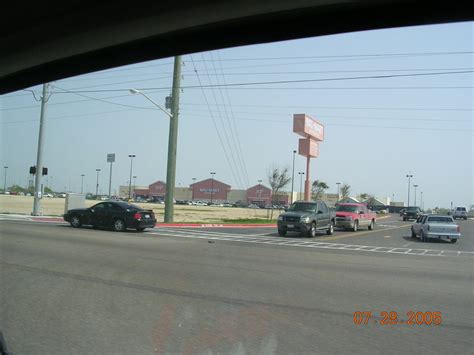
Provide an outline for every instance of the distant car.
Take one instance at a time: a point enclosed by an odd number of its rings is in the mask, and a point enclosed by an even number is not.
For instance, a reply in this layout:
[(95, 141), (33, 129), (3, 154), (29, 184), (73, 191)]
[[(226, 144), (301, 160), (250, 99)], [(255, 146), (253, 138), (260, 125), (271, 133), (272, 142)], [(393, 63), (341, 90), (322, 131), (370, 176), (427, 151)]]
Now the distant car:
[(460, 227), (456, 224), (451, 216), (447, 215), (436, 215), (431, 214), (420, 216), (412, 226), (411, 229), (411, 234), (412, 238), (416, 238), (420, 236), (423, 243), (429, 239), (443, 239), (448, 240), (453, 243), (456, 243), (461, 236)]
[(453, 210), (452, 215), (454, 219), (456, 219), (460, 218), (461, 219), (467, 220), (467, 211), (466, 207), (457, 207)]
[(53, 195), (49, 193), (45, 193), (44, 196), (45, 197), (52, 198), (53, 196)]
[(405, 211), (405, 209), (401, 209), (399, 214), (400, 216), (401, 217), (402, 217)]
[(402, 217), (403, 219), (403, 221), (413, 220), (417, 220), (420, 216), (422, 213), (421, 209), (418, 207), (415, 206), (411, 207), (407, 207), (403, 213)]
[(70, 223), (72, 227), (78, 228), (84, 225), (90, 225), (94, 227), (109, 227), (116, 231), (123, 231), (128, 228), (135, 229), (142, 232), (145, 228), (150, 228), (154, 227), (156, 223), (156, 219), (152, 210), (145, 210), (135, 205), (124, 202), (110, 201), (99, 203), (89, 208), (75, 209), (70, 210), (63, 216), (64, 220)]

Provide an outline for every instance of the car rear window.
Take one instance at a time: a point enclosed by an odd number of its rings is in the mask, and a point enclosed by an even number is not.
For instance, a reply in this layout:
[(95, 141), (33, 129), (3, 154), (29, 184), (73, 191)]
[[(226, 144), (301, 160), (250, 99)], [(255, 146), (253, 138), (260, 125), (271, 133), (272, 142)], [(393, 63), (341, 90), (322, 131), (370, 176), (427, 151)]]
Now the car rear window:
[(459, 207), (458, 206), (457, 211), (466, 211), (466, 208), (464, 207)]
[(453, 222), (452, 218), (448, 217), (442, 217), (437, 216), (433, 217), (429, 217), (428, 219), (428, 222), (445, 223), (449, 223)]

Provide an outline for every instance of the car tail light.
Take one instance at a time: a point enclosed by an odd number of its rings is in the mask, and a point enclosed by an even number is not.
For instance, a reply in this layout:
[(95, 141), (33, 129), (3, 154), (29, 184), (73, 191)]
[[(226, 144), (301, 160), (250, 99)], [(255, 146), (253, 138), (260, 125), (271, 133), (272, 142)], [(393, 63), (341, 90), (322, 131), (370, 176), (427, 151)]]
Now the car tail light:
[(135, 213), (133, 217), (135, 218), (133, 219), (140, 220), (141, 218), (141, 214), (139, 213)]

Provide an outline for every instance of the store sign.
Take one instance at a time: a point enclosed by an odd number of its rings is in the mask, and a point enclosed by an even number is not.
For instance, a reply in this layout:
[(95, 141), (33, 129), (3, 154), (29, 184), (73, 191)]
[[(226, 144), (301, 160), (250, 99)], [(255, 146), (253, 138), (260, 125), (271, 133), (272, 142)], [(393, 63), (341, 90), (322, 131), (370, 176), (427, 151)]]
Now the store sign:
[(219, 192), (219, 188), (212, 188), (214, 189), (208, 188), (200, 188), (199, 191), (205, 193), (211, 194), (211, 193), (215, 194), (215, 193)]
[(306, 138), (312, 138), (316, 141), (324, 141), (324, 126), (316, 120), (304, 114), (294, 114), (293, 125), (293, 132), (297, 134)]
[(298, 154), (307, 157), (318, 157), (319, 155), (319, 146), (318, 142), (315, 141), (310, 138), (305, 138), (307, 139), (299, 139), (299, 145)]

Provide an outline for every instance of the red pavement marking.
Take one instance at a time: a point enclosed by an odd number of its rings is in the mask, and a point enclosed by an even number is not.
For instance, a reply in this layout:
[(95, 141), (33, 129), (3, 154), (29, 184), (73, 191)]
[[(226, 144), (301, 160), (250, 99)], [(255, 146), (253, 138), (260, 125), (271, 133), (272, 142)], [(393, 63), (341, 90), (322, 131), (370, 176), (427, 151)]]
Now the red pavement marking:
[[(179, 228), (183, 227), (190, 228), (272, 228), (276, 227), (276, 224), (209, 224), (187, 223), (157, 223), (155, 227), (164, 227)], [(31, 217), (30, 220), (40, 222), (65, 222), (63, 218), (59, 217)]]

